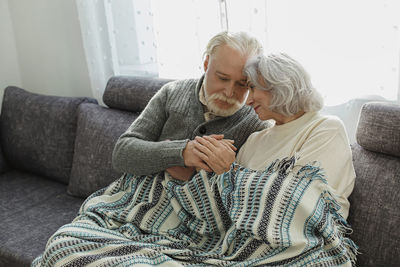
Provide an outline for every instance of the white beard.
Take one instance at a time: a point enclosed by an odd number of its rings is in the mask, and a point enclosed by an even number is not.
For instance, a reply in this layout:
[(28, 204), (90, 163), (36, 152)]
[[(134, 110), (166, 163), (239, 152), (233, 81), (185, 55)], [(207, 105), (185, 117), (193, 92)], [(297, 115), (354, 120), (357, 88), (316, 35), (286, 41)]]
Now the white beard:
[[(238, 100), (231, 98), (227, 98), (224, 94), (220, 93), (216, 93), (209, 96), (206, 89), (204, 87), (204, 90), (205, 98), (207, 103), (207, 107), (214, 115), (225, 117), (233, 115), (236, 112), (244, 105), (247, 97), (245, 99), (241, 104)], [(225, 109), (220, 108), (214, 101), (216, 100), (221, 100), (228, 103), (233, 105), (232, 107)]]

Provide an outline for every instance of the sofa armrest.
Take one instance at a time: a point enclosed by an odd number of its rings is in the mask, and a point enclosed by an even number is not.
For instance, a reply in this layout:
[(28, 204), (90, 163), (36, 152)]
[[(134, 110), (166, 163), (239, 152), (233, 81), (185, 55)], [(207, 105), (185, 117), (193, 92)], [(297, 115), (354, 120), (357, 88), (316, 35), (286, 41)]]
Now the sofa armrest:
[(352, 226), (354, 232), (351, 236), (352, 240), (358, 245), (360, 254), (357, 258), (357, 266), (399, 266), (400, 258), (400, 230), (398, 226), (400, 219), (400, 203), (398, 199), (400, 188), (400, 105), (393, 103), (384, 103), (372, 102), (364, 105), (361, 111), (357, 132), (357, 143), (352, 144), (353, 162), (356, 174), (355, 187), (349, 198), (351, 204), (348, 221)]
[(373, 152), (382, 153), (400, 158), (400, 106), (398, 103), (382, 102), (371, 102), (363, 105), (361, 110), (356, 136), (358, 144), (365, 149)]

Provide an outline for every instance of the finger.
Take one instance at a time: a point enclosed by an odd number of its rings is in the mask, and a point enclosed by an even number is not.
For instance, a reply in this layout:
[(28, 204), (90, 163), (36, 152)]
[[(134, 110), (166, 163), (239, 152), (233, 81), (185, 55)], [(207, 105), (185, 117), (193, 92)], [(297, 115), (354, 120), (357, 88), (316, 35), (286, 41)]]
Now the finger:
[[(214, 140), (204, 137), (204, 139), (208, 140), (216, 147), (221, 147), (221, 143), (225, 146), (223, 147), (230, 149), (234, 151), (237, 151), (237, 148), (233, 145), (234, 141), (234, 140), (229, 139), (215, 140)], [(229, 146), (226, 146), (227, 145)]]
[[(212, 140), (213, 138), (206, 136), (200, 138), (195, 138), (199, 143), (198, 148), (200, 153), (203, 152), (203, 155), (197, 154), (209, 167), (213, 169), (214, 172), (219, 172), (228, 168), (230, 168), (230, 163), (233, 156), (233, 160), (235, 156), (234, 148), (233, 150), (230, 146), (231, 144), (222, 140)], [(211, 146), (213, 142), (217, 146), (210, 150), (206, 147), (209, 144), (207, 143), (208, 139)], [(206, 145), (202, 147), (203, 146), (200, 143), (201, 142)]]
[[(212, 172), (213, 171), (211, 167), (210, 167), (204, 162), (200, 160), (199, 160), (196, 165), (196, 167), (200, 167), (199, 168), (203, 169), (208, 172)], [(200, 153), (201, 155), (201, 152), (197, 152)]]
[(224, 143), (225, 146), (233, 151), (236, 151), (237, 149), (235, 146), (230, 143)]
[(198, 142), (200, 142), (198, 141), (205, 139), (203, 137), (197, 136), (193, 139)]
[(208, 156), (209, 156), (213, 153), (209, 148), (202, 144), (198, 142), (194, 143), (195, 148), (204, 154)]
[(216, 147), (220, 147), (221, 141), (223, 140), (217, 140), (213, 138), (208, 136), (204, 136), (203, 138), (211, 144)]
[(204, 161), (206, 163), (208, 159), (208, 156), (203, 153), (202, 152), (198, 150), (194, 150), (194, 153), (199, 159), (196, 163), (197, 166), (198, 162), (200, 162)]
[(196, 137), (195, 140), (204, 146), (205, 146), (212, 151), (216, 150), (215, 149), (215, 146), (209, 141), (212, 140), (218, 143), (218, 141), (213, 138), (212, 138), (208, 136), (203, 136), (205, 137)]
[(226, 142), (224, 140), (221, 141), (224, 141), (223, 144), (227, 147), (233, 150), (233, 151), (237, 151), (237, 148), (230, 142)]
[(220, 140), (224, 138), (224, 135), (222, 134), (211, 134), (213, 135), (208, 135), (211, 137), (215, 139)]
[(226, 156), (231, 157), (232, 153), (235, 155), (234, 152), (236, 148), (231, 148), (229, 144), (231, 144), (223, 141), (223, 140), (217, 141), (219, 140), (212, 140), (212, 138), (208, 137), (204, 137), (202, 138), (209, 140), (214, 146), (215, 144), (215, 149), (212, 149), (211, 154), (208, 153), (208, 151), (206, 152), (210, 159), (211, 157), (212, 159), (212, 166), (209, 159), (207, 162), (208, 165), (215, 170), (214, 166), (216, 166), (220, 169), (222, 167), (226, 166)]
[(215, 162), (214, 162), (206, 155), (199, 151), (195, 149), (194, 152), (199, 158), (199, 167), (209, 172), (210, 172), (216, 169)]
[(229, 146), (233, 151), (237, 151), (237, 149), (233, 144), (229, 144)]
[(221, 159), (217, 157), (211, 156), (213, 157), (207, 157), (200, 155), (199, 155), (208, 166), (209, 167), (215, 172), (217, 172), (222, 169), (226, 168), (227, 163), (224, 162), (223, 159)]

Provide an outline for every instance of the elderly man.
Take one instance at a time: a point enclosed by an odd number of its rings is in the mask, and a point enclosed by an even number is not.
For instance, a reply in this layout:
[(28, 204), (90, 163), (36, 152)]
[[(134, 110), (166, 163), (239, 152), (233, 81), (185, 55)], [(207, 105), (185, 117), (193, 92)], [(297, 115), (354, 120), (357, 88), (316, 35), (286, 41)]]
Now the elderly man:
[[(222, 173), (226, 168), (226, 162), (234, 158), (236, 149), (239, 149), (251, 133), (264, 129), (268, 124), (259, 120), (254, 112), (249, 107), (244, 105), (248, 93), (247, 80), (243, 73), (244, 66), (248, 58), (258, 55), (262, 53), (262, 47), (258, 41), (243, 32), (234, 33), (222, 32), (213, 37), (209, 42), (206, 49), (204, 65), (205, 75), (199, 79), (178, 80), (167, 84), (153, 97), (142, 113), (119, 139), (113, 153), (113, 164), (116, 169), (123, 172), (138, 175), (146, 175), (166, 170), (171, 175), (175, 178), (188, 181), (196, 168)], [(194, 137), (203, 135), (212, 136), (209, 140), (224, 149), (229, 150), (231, 159), (215, 158), (216, 166), (212, 169), (199, 157), (194, 146)]]

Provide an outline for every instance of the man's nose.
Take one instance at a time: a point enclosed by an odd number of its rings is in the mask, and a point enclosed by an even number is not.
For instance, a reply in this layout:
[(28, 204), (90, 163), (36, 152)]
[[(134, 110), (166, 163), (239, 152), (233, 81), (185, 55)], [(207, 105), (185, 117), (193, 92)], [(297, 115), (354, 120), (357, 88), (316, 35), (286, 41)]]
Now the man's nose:
[(228, 84), (227, 84), (225, 88), (224, 93), (226, 96), (227, 97), (232, 98), (234, 95), (234, 83), (230, 83)]

